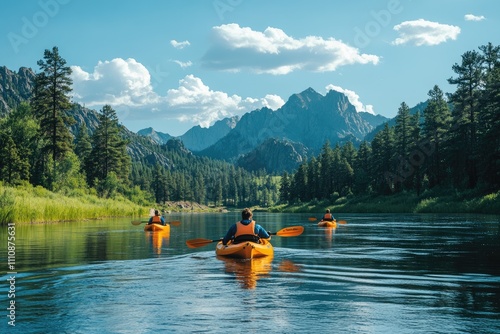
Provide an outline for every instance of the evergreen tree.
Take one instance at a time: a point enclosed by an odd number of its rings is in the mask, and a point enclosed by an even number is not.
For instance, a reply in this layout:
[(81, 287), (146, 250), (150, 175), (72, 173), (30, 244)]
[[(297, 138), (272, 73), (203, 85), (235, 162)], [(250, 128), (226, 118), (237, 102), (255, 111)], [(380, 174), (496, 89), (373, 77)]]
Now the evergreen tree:
[(362, 141), (358, 150), (354, 164), (354, 169), (355, 173), (354, 178), (354, 191), (357, 193), (362, 193), (370, 191), (370, 180), (371, 168), (370, 161), (372, 153), (370, 145), (366, 141)]
[[(482, 126), (482, 134), (480, 142), (480, 150), (482, 170), (482, 176), (485, 182), (489, 185), (492, 190), (496, 190), (500, 189), (500, 64), (498, 47), (496, 47), (496, 61), (491, 61), (493, 64), (488, 70), (486, 77), (484, 91), (481, 99), (482, 111), (479, 117), (479, 122)], [(494, 57), (490, 56), (490, 59)]]
[(77, 135), (75, 139), (75, 150), (74, 148), (75, 153), (81, 161), (86, 161), (92, 150), (92, 145), (88, 130), (85, 124), (86, 123), (83, 123), (79, 130)]
[(280, 182), (280, 196), (279, 198), (281, 202), (286, 203), (290, 200), (290, 190), (291, 184), (290, 177), (289, 173), (285, 171), (282, 176)]
[(53, 165), (52, 168), (52, 176), (49, 180), (48, 188), (52, 189), (52, 184), (56, 179), (56, 163), (72, 150), (72, 137), (68, 127), (75, 121), (66, 114), (71, 106), (69, 96), (71, 89), (72, 81), (70, 77), (71, 73), (71, 68), (66, 65), (66, 61), (59, 54), (58, 47), (53, 47), (52, 51), (45, 50), (44, 55), (44, 59), (37, 62), (42, 72), (36, 75), (34, 94), (32, 101), (33, 110), (40, 123), (40, 128), (41, 136), (45, 139), (43, 148), (43, 152), (51, 155)]
[(329, 196), (334, 190), (334, 183), (332, 171), (334, 166), (334, 155), (333, 151), (330, 146), (329, 142), (326, 142), (323, 146), (321, 150), (319, 159), (320, 169), (319, 173), (320, 175), (321, 184), (318, 190), (322, 193), (322, 198)]
[(482, 58), (478, 52), (474, 51), (468, 51), (462, 55), (462, 64), (453, 64), (452, 68), (458, 77), (448, 79), (448, 82), (453, 85), (457, 85), (456, 91), (448, 96), (453, 105), (453, 125), (451, 129), (450, 143), (452, 159), (452, 168), (454, 172), (455, 182), (458, 185), (462, 179), (467, 178), (467, 187), (472, 188), (476, 186), (478, 178), (478, 172), (477, 168), (478, 158), (478, 117), (481, 88), (484, 79), (481, 67)]
[(5, 131), (0, 130), (0, 141), (2, 144), (0, 147), (0, 180), (4, 181), (10, 185), (14, 185), (18, 183), (22, 180), (27, 178), (28, 171), (29, 167), (26, 160), (21, 158), (18, 150), (14, 141), (10, 135)]
[(125, 184), (128, 182), (128, 178), (130, 165), (130, 158), (126, 151), (126, 141), (121, 138), (119, 125), (115, 110), (108, 105), (105, 105), (99, 115), (99, 125), (92, 136), (92, 150), (89, 155), (86, 164), (86, 169), (88, 181), (91, 186), (95, 184), (95, 180), (101, 181), (106, 179), (109, 173), (113, 172), (115, 177), (122, 183)]
[(436, 84), (428, 93), (429, 98), (427, 107), (424, 110), (424, 119), (422, 129), (425, 140), (433, 149), (433, 153), (426, 159), (427, 173), (429, 180), (429, 185), (431, 188), (439, 184), (443, 181), (445, 168), (444, 161), (443, 145), (450, 127), (451, 115), (449, 108), (442, 91)]

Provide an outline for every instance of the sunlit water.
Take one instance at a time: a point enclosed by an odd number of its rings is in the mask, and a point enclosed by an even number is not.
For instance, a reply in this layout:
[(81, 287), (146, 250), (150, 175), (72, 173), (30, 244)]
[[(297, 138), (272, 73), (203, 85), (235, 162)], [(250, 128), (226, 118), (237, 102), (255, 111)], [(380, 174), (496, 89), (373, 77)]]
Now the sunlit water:
[[(144, 232), (141, 226), (134, 226), (127, 219), (16, 226), (15, 298), (8, 298), (9, 275), (4, 276), (0, 304), (4, 314), (0, 330), (24, 333), (204, 333), (240, 332), (311, 333), (500, 333), (500, 217), (471, 215), (344, 215), (337, 217), (348, 222), (336, 229), (320, 228), (304, 214), (271, 214), (256, 212), (254, 218), (267, 229), (274, 232), (286, 226), (303, 225), (306, 231), (299, 237), (273, 237), (274, 257), (248, 261), (216, 258), (214, 244), (195, 249), (186, 248), (185, 241), (192, 238), (219, 239), (240, 213), (170, 215), (167, 220), (181, 220), (181, 226), (172, 226), (170, 234)], [(7, 272), (7, 230), (1, 231), (3, 273)], [(15, 327), (10, 326), (7, 307), (15, 299)]]

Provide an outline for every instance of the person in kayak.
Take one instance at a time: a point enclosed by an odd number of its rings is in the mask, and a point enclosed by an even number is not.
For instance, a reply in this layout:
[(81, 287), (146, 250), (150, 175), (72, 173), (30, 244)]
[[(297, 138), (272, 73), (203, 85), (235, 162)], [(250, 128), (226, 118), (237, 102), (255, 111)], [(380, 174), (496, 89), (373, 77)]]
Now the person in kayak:
[(148, 220), (148, 225), (155, 223), (158, 224), (165, 225), (165, 220), (161, 214), (160, 214), (158, 210), (155, 210), (154, 212), (154, 216), (150, 217), (149, 222)]
[(261, 226), (252, 219), (253, 215), (250, 209), (246, 208), (242, 212), (242, 220), (234, 224), (230, 227), (222, 241), (223, 245), (227, 245), (230, 240), (233, 240), (233, 243), (237, 243), (247, 241), (258, 242), (260, 238), (269, 239), (270, 237), (269, 233)]
[(333, 215), (331, 214), (330, 209), (327, 209), (322, 219), (320, 220), (325, 221), (335, 221), (335, 219)]

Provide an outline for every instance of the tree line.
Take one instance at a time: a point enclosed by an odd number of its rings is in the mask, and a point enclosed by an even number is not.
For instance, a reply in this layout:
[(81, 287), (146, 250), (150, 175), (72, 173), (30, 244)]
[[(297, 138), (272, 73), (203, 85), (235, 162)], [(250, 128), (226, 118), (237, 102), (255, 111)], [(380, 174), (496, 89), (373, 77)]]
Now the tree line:
[(413, 191), (420, 195), (425, 190), (437, 187), (459, 189), (479, 189), (496, 192), (500, 189), (500, 47), (489, 44), (478, 47), (479, 51), (468, 51), (462, 55), (461, 62), (451, 66), (455, 75), (447, 80), (457, 88), (454, 92), (446, 94), (436, 85), (428, 92), (428, 101), (422, 113), (411, 114), (406, 102), (402, 102), (398, 110), (394, 125), (385, 124), (370, 142), (364, 140), (357, 149), (352, 143), (333, 147), (326, 142), (319, 155), (301, 164), (295, 173), (283, 173), (280, 188), (280, 199), (284, 202), (300, 202), (326, 199), (353, 194), (388, 194), (406, 191)]
[(132, 138), (127, 137), (124, 127), (119, 124), (116, 111), (109, 105), (104, 105), (98, 113), (98, 126), (92, 133), (83, 122), (73, 136), (69, 128), (76, 122), (69, 112), (77, 106), (70, 102), (70, 94), (72, 90), (71, 69), (60, 55), (58, 47), (49, 50), (45, 50), (43, 59), (37, 62), (41, 72), (36, 74), (32, 98), (15, 109), (0, 121), (0, 181), (9, 185), (29, 184), (68, 194), (81, 194), (92, 193), (102, 197), (123, 196), (137, 203), (146, 204), (180, 200), (193, 201), (203, 204), (228, 205), (271, 205), (279, 200), (279, 184), (276, 179), (261, 172), (251, 173), (227, 163), (196, 156), (184, 148), (180, 141), (173, 140), (164, 145), (156, 145), (144, 138), (137, 136), (133, 140), (148, 148), (155, 156), (164, 157), (152, 162), (144, 158), (132, 160), (127, 150)]

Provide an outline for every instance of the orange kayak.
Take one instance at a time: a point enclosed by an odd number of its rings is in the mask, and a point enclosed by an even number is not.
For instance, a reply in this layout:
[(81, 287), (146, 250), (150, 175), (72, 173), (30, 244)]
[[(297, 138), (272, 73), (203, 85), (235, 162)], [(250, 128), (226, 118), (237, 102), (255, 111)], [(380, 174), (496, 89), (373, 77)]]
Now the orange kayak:
[(318, 226), (323, 227), (329, 227), (336, 228), (337, 224), (336, 221), (320, 221), (318, 224)]
[(161, 224), (154, 223), (152, 224), (146, 224), (144, 228), (144, 231), (170, 231), (170, 224), (163, 225)]
[(261, 239), (259, 243), (247, 241), (236, 244), (232, 244), (230, 241), (225, 247), (220, 241), (216, 247), (216, 255), (237, 258), (250, 259), (260, 257), (269, 256), (274, 254), (274, 250), (272, 245), (269, 241), (265, 239)]

